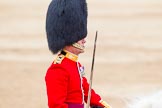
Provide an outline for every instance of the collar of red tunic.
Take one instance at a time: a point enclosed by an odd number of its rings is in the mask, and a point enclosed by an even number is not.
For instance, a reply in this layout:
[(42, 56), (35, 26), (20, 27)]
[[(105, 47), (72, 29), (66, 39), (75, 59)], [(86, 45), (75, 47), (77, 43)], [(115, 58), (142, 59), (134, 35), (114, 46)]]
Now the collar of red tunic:
[(78, 56), (66, 50), (63, 50), (61, 53), (67, 58), (75, 62), (77, 62), (78, 58)]

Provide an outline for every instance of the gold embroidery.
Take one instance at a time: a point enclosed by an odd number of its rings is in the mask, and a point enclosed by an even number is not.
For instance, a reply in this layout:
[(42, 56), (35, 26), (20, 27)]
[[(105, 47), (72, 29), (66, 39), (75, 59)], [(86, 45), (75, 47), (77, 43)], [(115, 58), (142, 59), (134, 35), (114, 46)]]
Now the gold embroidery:
[(76, 62), (78, 60), (78, 56), (65, 50), (64, 50), (66, 53), (65, 57), (67, 57), (68, 59), (72, 59), (71, 60)]
[(65, 56), (61, 54), (62, 55), (58, 55), (54, 61), (54, 64), (61, 64), (61, 63)]
[(102, 100), (100, 100), (100, 102), (104, 107), (105, 108), (112, 108), (108, 103)]

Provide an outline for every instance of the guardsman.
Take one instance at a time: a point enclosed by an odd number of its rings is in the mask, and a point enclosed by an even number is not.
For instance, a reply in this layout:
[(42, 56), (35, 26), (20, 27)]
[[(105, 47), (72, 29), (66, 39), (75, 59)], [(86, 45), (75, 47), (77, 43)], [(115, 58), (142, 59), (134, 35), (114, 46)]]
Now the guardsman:
[[(84, 52), (85, 37), (87, 36), (87, 5), (85, 0), (52, 0), (48, 8), (46, 20), (46, 29), (48, 44), (50, 50), (53, 54), (57, 54), (56, 58), (48, 69), (45, 78), (47, 91), (48, 103), (49, 108), (84, 108), (84, 102), (87, 102), (89, 85), (84, 75), (84, 68), (78, 61), (78, 56), (79, 54)], [(97, 95), (93, 89), (92, 90), (91, 95), (90, 106), (93, 108), (103, 108), (106, 106), (106, 102), (104, 102), (98, 94)]]

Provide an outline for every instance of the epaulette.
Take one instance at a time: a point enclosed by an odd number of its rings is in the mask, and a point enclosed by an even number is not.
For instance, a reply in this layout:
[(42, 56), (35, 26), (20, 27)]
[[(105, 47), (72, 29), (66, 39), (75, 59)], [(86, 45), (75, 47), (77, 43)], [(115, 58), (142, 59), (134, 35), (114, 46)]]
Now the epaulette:
[(58, 55), (54, 61), (54, 64), (61, 64), (62, 60), (66, 57), (65, 56), (61, 54), (59, 55)]

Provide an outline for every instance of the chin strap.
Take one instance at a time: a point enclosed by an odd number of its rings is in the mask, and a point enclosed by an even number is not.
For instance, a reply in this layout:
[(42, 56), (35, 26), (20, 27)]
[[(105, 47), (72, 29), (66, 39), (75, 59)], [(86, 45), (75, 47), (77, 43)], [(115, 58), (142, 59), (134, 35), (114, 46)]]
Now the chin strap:
[(84, 50), (84, 46), (79, 45), (78, 43), (75, 43), (71, 45), (74, 46), (76, 48), (81, 49), (79, 50)]

